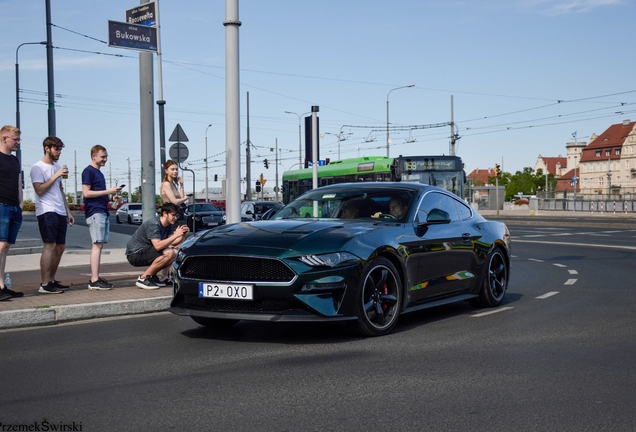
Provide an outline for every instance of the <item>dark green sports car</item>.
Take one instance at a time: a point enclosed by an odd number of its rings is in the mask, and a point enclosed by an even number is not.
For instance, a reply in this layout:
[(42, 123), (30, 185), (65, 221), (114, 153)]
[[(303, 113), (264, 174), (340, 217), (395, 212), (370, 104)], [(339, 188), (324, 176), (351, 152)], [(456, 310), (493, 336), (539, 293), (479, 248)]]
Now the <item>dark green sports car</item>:
[(188, 316), (201, 325), (216, 328), (232, 325), (240, 320), (345, 322), (357, 333), (366, 336), (385, 335), (393, 329), (400, 314), (452, 302), (467, 301), (479, 306), (494, 307), (502, 303), (508, 284), (510, 268), (510, 234), (504, 223), (485, 219), (455, 195), (437, 187), (405, 182), (395, 182), (339, 184), (318, 188), (304, 194), (278, 212), (271, 220), (224, 225), (187, 240), (182, 247), (174, 264), (176, 274), (173, 299), (169, 311)]

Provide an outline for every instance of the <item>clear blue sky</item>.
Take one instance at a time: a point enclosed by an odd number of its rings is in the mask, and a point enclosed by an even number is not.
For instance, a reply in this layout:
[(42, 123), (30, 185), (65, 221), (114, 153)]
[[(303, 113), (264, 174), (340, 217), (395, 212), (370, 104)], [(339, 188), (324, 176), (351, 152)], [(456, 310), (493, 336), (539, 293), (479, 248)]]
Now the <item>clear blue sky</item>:
[[(456, 153), (463, 158), (467, 172), (503, 163), (503, 170), (513, 172), (534, 164), (538, 156), (566, 156), (565, 145), (576, 131), (579, 140), (589, 141), (589, 136), (625, 119), (635, 119), (636, 94), (633, 19), (636, 9), (634, 0), (372, 0), (360, 1), (324, 0), (315, 2), (243, 0), (239, 2), (242, 130), (241, 141), (246, 139), (246, 92), (250, 94), (250, 136), (253, 146), (252, 184), (261, 172), (273, 183), (274, 165), (265, 171), (262, 159), (272, 160), (276, 138), (281, 149), (280, 173), (298, 162), (298, 117), (283, 112), (305, 113), (318, 104), (321, 133), (338, 133), (343, 125), (361, 126), (343, 129), (349, 139), (341, 143), (341, 156), (386, 155), (384, 130), (372, 131), (385, 126), (387, 93), (393, 88), (414, 83), (415, 87), (393, 91), (390, 96), (391, 125), (426, 125), (450, 122), (450, 98), (454, 94), (454, 116), (460, 137)], [(100, 143), (109, 149), (111, 165), (104, 168), (107, 179), (127, 184), (127, 157), (131, 160), (133, 186), (139, 185), (140, 160), (138, 52), (112, 48), (96, 40), (107, 41), (107, 19), (124, 21), (125, 10), (139, 5), (133, 1), (52, 0), (53, 45), (62, 49), (54, 49), (57, 134), (66, 144), (61, 162), (73, 167), (75, 151), (79, 172), (90, 162), (89, 148)], [(189, 137), (190, 167), (197, 171), (197, 191), (204, 186), (205, 133), (207, 126), (211, 176), (225, 177), (224, 1), (160, 0), (163, 59), (163, 78), (167, 136), (179, 122)], [(0, 51), (4, 60), (0, 67), (0, 124), (15, 124), (15, 50), (20, 43), (46, 40), (45, 0), (0, 0)], [(45, 46), (33, 45), (20, 48), (21, 124), (25, 170), (42, 157), (42, 139), (47, 135), (46, 78)], [(391, 155), (441, 154), (449, 152), (449, 127), (392, 133)], [(321, 140), (321, 157), (337, 158), (336, 137), (327, 134)], [(72, 175), (66, 189), (73, 191)]]

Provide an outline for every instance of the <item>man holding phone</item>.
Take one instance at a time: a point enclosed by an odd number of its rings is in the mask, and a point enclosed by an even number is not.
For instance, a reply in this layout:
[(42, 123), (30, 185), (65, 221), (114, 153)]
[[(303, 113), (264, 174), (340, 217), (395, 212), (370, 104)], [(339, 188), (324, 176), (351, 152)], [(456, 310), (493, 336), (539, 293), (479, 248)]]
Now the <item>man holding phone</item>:
[(123, 186), (106, 189), (105, 177), (100, 170), (106, 163), (108, 159), (108, 153), (102, 145), (94, 145), (91, 150), (91, 164), (85, 168), (82, 174), (82, 190), (85, 202), (85, 210), (86, 222), (89, 227), (92, 243), (92, 247), (90, 255), (91, 277), (88, 286), (88, 290), (109, 290), (114, 286), (99, 276), (102, 250), (104, 244), (108, 242), (109, 236), (109, 214), (108, 209), (109, 195), (115, 195), (120, 192)]

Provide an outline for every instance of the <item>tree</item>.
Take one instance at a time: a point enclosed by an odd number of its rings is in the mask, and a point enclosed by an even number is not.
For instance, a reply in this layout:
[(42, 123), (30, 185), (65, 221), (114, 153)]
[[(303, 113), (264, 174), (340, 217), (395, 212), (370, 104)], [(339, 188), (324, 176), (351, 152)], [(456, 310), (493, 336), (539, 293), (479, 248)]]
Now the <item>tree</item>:
[[(517, 196), (519, 192), (525, 195), (535, 195), (539, 191), (545, 189), (545, 176), (542, 169), (538, 169), (536, 174), (533, 173), (533, 169), (530, 167), (526, 167), (521, 171), (517, 171), (514, 175), (510, 176), (509, 181), (506, 186), (505, 193), (505, 199), (510, 200)], [(553, 174), (548, 174), (548, 186), (552, 191), (556, 186), (556, 180)]]

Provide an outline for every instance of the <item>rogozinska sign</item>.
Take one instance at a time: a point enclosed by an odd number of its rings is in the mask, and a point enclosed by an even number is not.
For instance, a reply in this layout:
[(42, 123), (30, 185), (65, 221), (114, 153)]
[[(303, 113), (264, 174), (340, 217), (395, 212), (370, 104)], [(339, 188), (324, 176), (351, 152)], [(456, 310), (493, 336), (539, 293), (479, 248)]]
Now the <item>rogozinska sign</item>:
[(108, 20), (108, 45), (114, 47), (147, 51), (157, 51), (157, 31), (155, 27), (144, 26)]

